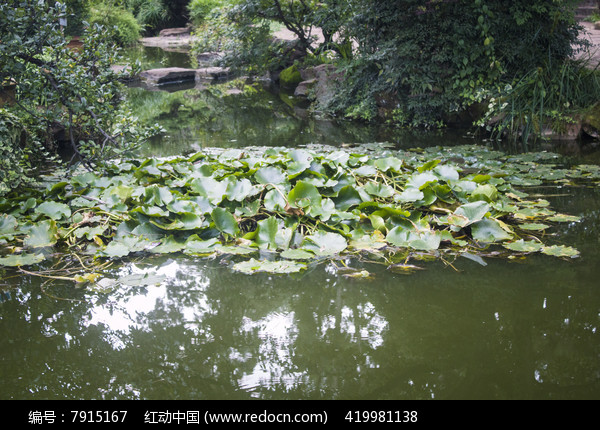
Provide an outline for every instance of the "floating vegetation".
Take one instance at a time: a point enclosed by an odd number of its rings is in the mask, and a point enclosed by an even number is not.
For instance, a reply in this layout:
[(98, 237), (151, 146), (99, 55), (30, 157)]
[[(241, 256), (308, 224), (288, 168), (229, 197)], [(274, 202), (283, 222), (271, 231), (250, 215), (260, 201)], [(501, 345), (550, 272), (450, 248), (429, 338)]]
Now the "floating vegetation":
[[(474, 145), (399, 152), (378, 144), (343, 149), (319, 147), (288, 149), (208, 150), (185, 158), (130, 160), (113, 164), (105, 177), (87, 171), (68, 180), (50, 184), (44, 189), (26, 189), (0, 200), (0, 241), (3, 245), (0, 266), (34, 266), (54, 256), (79, 261), (82, 273), (68, 277), (76, 282), (97, 282), (95, 266), (113, 260), (141, 255), (181, 253), (198, 257), (230, 256), (230, 268), (243, 273), (292, 273), (302, 271), (316, 262), (339, 260), (348, 256), (385, 265), (395, 273), (411, 273), (422, 268), (410, 261), (432, 259), (449, 261), (460, 255), (484, 265), (483, 256), (507, 257), (535, 253), (564, 258), (578, 257), (578, 251), (562, 244), (546, 244), (555, 223), (579, 221), (578, 217), (553, 211), (546, 200), (529, 196), (527, 189), (538, 192), (541, 184), (599, 183), (599, 166), (562, 166), (558, 155), (547, 153), (508, 155)], [(368, 278), (370, 273), (360, 270), (345, 274), (349, 277)]]

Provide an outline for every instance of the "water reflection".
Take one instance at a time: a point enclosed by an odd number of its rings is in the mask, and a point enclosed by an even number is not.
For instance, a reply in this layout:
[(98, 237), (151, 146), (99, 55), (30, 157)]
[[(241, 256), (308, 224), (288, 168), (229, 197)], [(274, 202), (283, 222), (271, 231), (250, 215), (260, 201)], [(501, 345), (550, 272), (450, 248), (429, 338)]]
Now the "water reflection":
[(600, 301), (595, 286), (599, 266), (589, 261), (555, 263), (550, 267), (542, 256), (522, 262), (489, 261), (486, 268), (464, 258), (454, 263), (459, 272), (437, 263), (429, 263), (426, 270), (410, 276), (377, 272), (376, 281), (349, 281), (322, 266), (297, 278), (237, 275), (219, 262), (184, 258), (131, 262), (112, 275), (134, 281), (110, 293), (77, 292), (67, 284), (46, 286), (46, 293), (75, 301), (57, 300), (41, 292), (38, 284), (22, 285), (1, 308), (3, 398), (266, 399), (400, 399), (497, 398), (597, 398), (600, 392), (599, 337)]

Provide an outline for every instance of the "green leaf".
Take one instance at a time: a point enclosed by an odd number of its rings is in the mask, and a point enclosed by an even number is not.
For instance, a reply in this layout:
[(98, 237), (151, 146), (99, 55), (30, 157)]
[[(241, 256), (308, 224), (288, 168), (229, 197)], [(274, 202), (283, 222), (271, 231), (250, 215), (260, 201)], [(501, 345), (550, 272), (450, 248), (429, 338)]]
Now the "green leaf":
[(231, 236), (236, 236), (239, 232), (239, 227), (237, 222), (235, 218), (231, 213), (226, 210), (222, 208), (216, 208), (212, 211), (211, 215), (216, 227), (220, 232), (225, 233)]
[(287, 177), (281, 169), (275, 167), (269, 166), (271, 167), (264, 167), (257, 170), (254, 176), (258, 183), (263, 184), (275, 184), (275, 185), (287, 183)]
[(409, 187), (396, 196), (395, 195), (395, 200), (399, 202), (407, 203), (412, 202), (416, 202), (422, 200), (425, 194), (416, 187)]
[(552, 246), (544, 246), (541, 250), (541, 252), (547, 255), (561, 257), (569, 257), (573, 258), (579, 256), (579, 251), (574, 248), (568, 246), (558, 245), (554, 245)]
[(269, 217), (269, 218), (259, 221), (258, 224), (256, 242), (261, 249), (268, 249), (275, 250), (279, 247), (276, 241), (276, 237), (279, 229), (279, 224), (278, 220), (274, 217)]
[(395, 157), (387, 157), (385, 158), (380, 158), (374, 161), (374, 165), (380, 170), (387, 173), (388, 170), (392, 170), (400, 174), (402, 165), (402, 160)]
[(171, 235), (161, 240), (160, 244), (158, 246), (154, 247), (149, 250), (152, 253), (161, 253), (166, 254), (179, 252), (179, 251), (183, 250), (186, 245), (186, 241), (177, 240)]
[(67, 204), (51, 201), (46, 201), (39, 205), (35, 210), (36, 213), (42, 214), (53, 220), (59, 220), (63, 218), (67, 218), (71, 216), (71, 210)]
[(288, 249), (284, 251), (279, 255), (283, 258), (295, 260), (309, 260), (315, 258), (315, 254), (313, 252), (303, 249)]
[(17, 219), (13, 216), (8, 214), (0, 214), (0, 237), (3, 236), (12, 235), (16, 234), (18, 225)]
[(482, 242), (491, 243), (500, 241), (509, 240), (513, 237), (510, 233), (503, 229), (500, 223), (494, 219), (491, 218), (487, 219), (483, 219), (471, 225), (471, 232), (473, 239)]
[(368, 165), (364, 165), (354, 171), (355, 174), (359, 176), (366, 177), (372, 177), (377, 175), (377, 170), (374, 166)]
[(127, 256), (131, 252), (131, 248), (125, 244), (121, 242), (116, 241), (112, 241), (106, 246), (102, 252), (104, 256), (118, 258)]
[(337, 196), (332, 198), (335, 204), (336, 209), (343, 211), (347, 211), (350, 207), (361, 204), (363, 201), (359, 192), (351, 185), (347, 185), (342, 188), (338, 192)]
[(489, 184), (484, 185), (480, 185), (471, 193), (470, 200), (481, 200), (492, 203), (498, 199), (498, 191), (495, 186)]
[(367, 193), (374, 196), (385, 198), (391, 197), (396, 192), (393, 188), (387, 185), (381, 183), (373, 182), (368, 182), (364, 188)]
[(306, 268), (306, 264), (287, 260), (273, 261), (262, 261), (254, 259), (250, 259), (250, 260), (234, 264), (232, 268), (236, 271), (247, 274), (253, 274), (261, 272), (264, 272), (276, 274), (286, 274), (300, 272)]
[(548, 218), (547, 217), (547, 221), (558, 222), (578, 222), (582, 219), (580, 218), (582, 217), (563, 214), (557, 214)]
[(45, 220), (27, 227), (27, 236), (24, 240), (24, 247), (37, 248), (52, 246), (57, 243), (57, 237), (58, 229), (55, 220)]
[(457, 226), (464, 227), (480, 220), (489, 212), (490, 208), (489, 204), (483, 200), (474, 202), (462, 205), (455, 210), (454, 215), (457, 216), (450, 221), (451, 216), (448, 217), (450, 223)]
[(292, 160), (288, 165), (287, 173), (290, 178), (294, 177), (308, 169), (311, 165), (313, 158), (311, 154), (304, 150), (300, 149), (297, 149), (292, 151), (288, 154)]
[(310, 236), (307, 236), (302, 243), (301, 248), (307, 250), (311, 251), (318, 256), (331, 256), (340, 253), (346, 249), (347, 245), (346, 239), (341, 234), (320, 231)]
[(524, 230), (529, 230), (536, 231), (543, 230), (550, 227), (551, 226), (541, 223), (526, 223), (522, 224), (519, 224), (518, 227)]
[(198, 255), (202, 255), (211, 254), (215, 252), (216, 246), (220, 244), (219, 240), (217, 238), (213, 238), (206, 240), (201, 240), (197, 235), (193, 235), (186, 240), (185, 246), (182, 250), (187, 254)]
[(314, 185), (306, 183), (302, 181), (298, 181), (295, 187), (290, 192), (288, 195), (288, 201), (291, 206), (306, 209), (306, 212), (319, 212), (322, 199), (321, 195), (318, 190)]
[(238, 180), (233, 177), (229, 177), (227, 181), (227, 186), (225, 195), (229, 201), (236, 201), (240, 202), (246, 199), (247, 197), (252, 196), (258, 193), (260, 189), (252, 185), (252, 184), (249, 180), (245, 178)]
[(227, 183), (216, 180), (210, 177), (201, 177), (193, 180), (190, 184), (191, 191), (205, 197), (214, 205), (218, 205), (223, 199), (227, 190)]
[(520, 240), (513, 242), (503, 244), (503, 247), (513, 251), (530, 253), (531, 252), (537, 252), (541, 250), (544, 245), (536, 241), (526, 241), (520, 238)]
[(386, 241), (395, 246), (402, 247), (409, 247), (418, 250), (429, 251), (438, 249), (441, 241), (441, 235), (436, 232), (431, 230), (419, 231), (405, 229), (400, 226), (396, 226), (386, 236)]
[(13, 254), (6, 257), (0, 258), (0, 266), (13, 266), (11, 267), (20, 266), (25, 266), (35, 264), (45, 260), (45, 256), (42, 254)]
[(442, 179), (446, 181), (455, 181), (459, 180), (459, 174), (456, 168), (452, 166), (446, 165), (439, 165), (434, 168), (433, 172)]
[(164, 206), (173, 201), (173, 196), (168, 188), (156, 185), (152, 185), (145, 188), (144, 193), (144, 204), (149, 205)]

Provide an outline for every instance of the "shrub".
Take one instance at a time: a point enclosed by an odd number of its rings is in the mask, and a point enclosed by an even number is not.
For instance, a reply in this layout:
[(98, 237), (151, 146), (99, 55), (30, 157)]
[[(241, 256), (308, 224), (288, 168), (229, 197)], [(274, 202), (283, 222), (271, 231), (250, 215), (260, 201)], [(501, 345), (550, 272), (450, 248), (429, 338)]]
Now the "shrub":
[(141, 32), (141, 26), (131, 12), (123, 8), (104, 3), (96, 3), (90, 10), (89, 23), (101, 25), (111, 31), (112, 36), (117, 43), (122, 46), (133, 44), (140, 38)]
[(189, 16), (192, 23), (196, 26), (203, 24), (206, 20), (211, 12), (215, 9), (223, 5), (223, 0), (191, 0), (188, 6)]

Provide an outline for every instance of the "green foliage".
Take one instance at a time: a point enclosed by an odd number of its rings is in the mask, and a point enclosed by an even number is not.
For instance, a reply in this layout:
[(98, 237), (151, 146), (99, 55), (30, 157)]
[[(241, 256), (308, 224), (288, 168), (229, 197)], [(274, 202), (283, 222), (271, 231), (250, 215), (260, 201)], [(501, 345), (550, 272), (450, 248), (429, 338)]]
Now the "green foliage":
[[(356, 2), (338, 1), (242, 0), (221, 17), (221, 27), (231, 42), (226, 49), (232, 53), (225, 61), (245, 66), (246, 70), (262, 73), (266, 70), (284, 69), (300, 58), (326, 58), (325, 53), (335, 53), (337, 62), (346, 77), (336, 91), (337, 96), (318, 109), (370, 121), (382, 117), (401, 126), (440, 127), (454, 115), (479, 102), (507, 84), (512, 84), (541, 67), (552, 64), (556, 67), (572, 56), (575, 47), (584, 45), (578, 38), (579, 27), (574, 18), (575, 0), (500, 1), (441, 0), (426, 2), (419, 0), (367, 0)], [(268, 37), (268, 26), (274, 22), (284, 27), (297, 37), (294, 43), (276, 47)], [(323, 36), (318, 43), (312, 38), (319, 29)], [(231, 48), (237, 43), (240, 49)]]
[[(543, 1), (524, 2), (482, 1), (441, 1), (424, 4), (416, 0), (397, 0), (388, 2), (368, 1), (358, 2), (349, 28), (358, 43), (358, 55), (346, 65), (346, 80), (333, 107), (351, 112), (360, 112), (362, 116), (371, 116), (391, 104), (390, 114), (402, 113), (400, 118), (405, 124), (414, 125), (435, 124), (446, 119), (449, 113), (461, 110), (478, 99), (478, 90), (495, 88), (508, 79), (528, 73), (550, 59), (557, 64), (569, 57), (577, 40), (577, 27), (574, 22), (570, 1), (547, 2)], [(381, 100), (388, 100), (387, 105)]]
[(528, 72), (513, 83), (508, 84), (496, 91), (489, 93), (487, 114), (478, 122), (498, 137), (507, 136), (513, 138), (519, 137), (525, 143), (531, 136), (539, 138), (546, 129), (561, 132), (577, 117), (600, 99), (600, 73), (582, 60), (567, 60), (557, 64), (545, 64)]
[(50, 5), (32, 0), (13, 0), (0, 4), (0, 82), (16, 82), (16, 94), (14, 106), (5, 106), (0, 119), (0, 133), (2, 137), (2, 151), (10, 155), (15, 162), (10, 169), (2, 171), (9, 176), (1, 182), (15, 186), (20, 182), (14, 178), (33, 172), (28, 167), (40, 159), (49, 160), (49, 154), (57, 151), (58, 145), (66, 143), (77, 159), (90, 169), (98, 168), (107, 161), (132, 149), (149, 135), (139, 127), (122, 102), (123, 85), (119, 81), (119, 77), (110, 67), (119, 61), (119, 52), (103, 28), (96, 25), (89, 26), (82, 38), (83, 48), (79, 51), (73, 51), (68, 48), (66, 39), (59, 26), (59, 19), (67, 14), (64, 5), (60, 3)]
[(118, 44), (123, 46), (133, 44), (139, 40), (141, 31), (141, 26), (131, 12), (122, 7), (117, 6), (110, 3), (98, 2), (91, 7), (88, 19), (90, 24), (97, 24), (111, 31), (114, 38)]
[(223, 5), (223, 0), (191, 0), (188, 6), (189, 16), (192, 23), (196, 26), (202, 25), (208, 18), (211, 12), (215, 9)]
[(151, 35), (156, 33), (161, 29), (173, 26), (182, 26), (186, 24), (188, 20), (187, 11), (189, 0), (122, 0), (126, 5), (128, 10), (133, 14), (146, 33)]
[(90, 10), (90, 0), (66, 0), (64, 3), (66, 4), (67, 20), (67, 25), (64, 30), (66, 35), (75, 36), (79, 36), (84, 33), (85, 22), (88, 18)]

